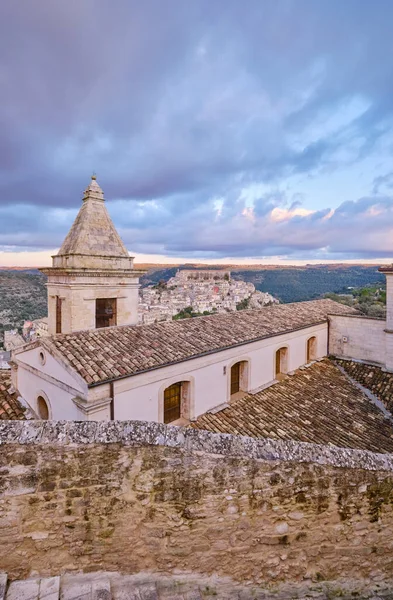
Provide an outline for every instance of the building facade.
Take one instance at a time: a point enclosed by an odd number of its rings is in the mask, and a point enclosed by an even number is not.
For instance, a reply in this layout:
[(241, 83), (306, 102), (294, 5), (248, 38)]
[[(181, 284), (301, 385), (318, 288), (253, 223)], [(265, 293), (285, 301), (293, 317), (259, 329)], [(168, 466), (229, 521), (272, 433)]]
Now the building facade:
[(113, 327), (84, 331), (38, 339), (13, 354), (13, 385), (39, 418), (78, 420), (123, 419), (154, 421), (181, 424), (192, 421), (207, 411), (218, 410), (242, 395), (255, 392), (274, 383), (299, 368), (325, 356), (328, 351), (328, 314), (335, 312), (343, 315), (352, 314), (353, 310), (329, 300), (271, 306), (263, 309), (139, 326)]

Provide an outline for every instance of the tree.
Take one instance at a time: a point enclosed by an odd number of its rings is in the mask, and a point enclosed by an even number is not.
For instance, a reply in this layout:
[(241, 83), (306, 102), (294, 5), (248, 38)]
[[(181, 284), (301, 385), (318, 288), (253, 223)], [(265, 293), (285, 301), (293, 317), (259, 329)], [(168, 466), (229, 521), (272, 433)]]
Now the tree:
[(243, 310), (249, 308), (250, 298), (245, 298), (236, 305), (236, 309), (239, 310)]

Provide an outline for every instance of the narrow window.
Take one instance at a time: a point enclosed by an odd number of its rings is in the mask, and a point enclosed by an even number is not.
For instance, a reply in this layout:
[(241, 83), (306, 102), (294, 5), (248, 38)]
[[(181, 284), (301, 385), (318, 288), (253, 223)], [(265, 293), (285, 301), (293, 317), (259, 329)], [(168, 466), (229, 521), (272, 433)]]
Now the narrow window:
[(116, 313), (117, 303), (116, 298), (110, 298), (106, 299), (96, 299), (96, 328), (109, 327), (117, 324), (116, 319)]
[(56, 332), (57, 334), (62, 332), (62, 301), (60, 297), (56, 295)]
[(40, 418), (40, 419), (44, 420), (48, 420), (49, 418), (49, 411), (48, 406), (45, 400), (42, 396), (38, 396), (37, 401), (37, 411)]
[(182, 384), (181, 382), (178, 382), (165, 389), (164, 394), (164, 423), (170, 423), (177, 420), (181, 418), (181, 406)]
[(317, 354), (316, 349), (317, 351), (317, 340), (315, 336), (313, 336), (307, 340), (307, 363), (311, 362), (311, 361), (316, 359)]
[(280, 378), (279, 377), (287, 372), (287, 368), (288, 350), (286, 347), (282, 347), (284, 348), (281, 348), (276, 351), (275, 360), (275, 372), (276, 378)]

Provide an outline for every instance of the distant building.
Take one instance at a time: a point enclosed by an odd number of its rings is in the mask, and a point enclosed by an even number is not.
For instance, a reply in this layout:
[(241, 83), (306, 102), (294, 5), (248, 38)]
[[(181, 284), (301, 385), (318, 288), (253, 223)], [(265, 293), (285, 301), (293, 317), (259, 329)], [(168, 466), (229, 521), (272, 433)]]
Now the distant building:
[(0, 351), (0, 370), (7, 370), (11, 368), (9, 362), (11, 358), (11, 352), (7, 351)]
[(4, 332), (4, 347), (6, 351), (11, 351), (19, 347), (24, 345), (26, 343), (22, 336), (19, 333), (17, 329), (12, 329), (14, 330), (9, 330)]

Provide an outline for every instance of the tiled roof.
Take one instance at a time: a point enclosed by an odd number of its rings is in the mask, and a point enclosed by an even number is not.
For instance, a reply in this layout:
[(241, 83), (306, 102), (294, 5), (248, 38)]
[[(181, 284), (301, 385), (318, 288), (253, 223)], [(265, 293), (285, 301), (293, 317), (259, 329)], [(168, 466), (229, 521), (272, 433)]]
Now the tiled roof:
[(291, 440), (367, 450), (378, 452), (393, 452), (393, 424), (385, 418), (380, 410), (349, 379), (335, 364), (327, 358), (306, 368), (301, 368), (292, 375), (264, 390), (253, 395), (249, 394), (232, 402), (229, 407), (215, 414), (206, 413), (190, 426), (211, 431), (245, 435), (258, 438), (270, 438)]
[(132, 375), (221, 350), (327, 321), (327, 314), (352, 314), (357, 311), (328, 299), (289, 304), (277, 305), (256, 310), (243, 311), (140, 326), (121, 326), (62, 334), (43, 339), (39, 342), (49, 349), (54, 348), (83, 378), (90, 385), (98, 384), (113, 379)]
[(335, 362), (341, 366), (348, 374), (351, 377), (370, 391), (380, 400), (390, 412), (393, 412), (393, 373), (383, 371), (381, 367), (373, 366), (353, 361), (335, 359)]
[(17, 399), (16, 394), (10, 394), (8, 391), (11, 385), (10, 370), (0, 370), (0, 419), (7, 420), (11, 420), (24, 419), (24, 409)]

